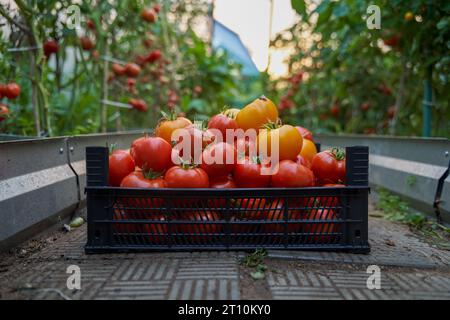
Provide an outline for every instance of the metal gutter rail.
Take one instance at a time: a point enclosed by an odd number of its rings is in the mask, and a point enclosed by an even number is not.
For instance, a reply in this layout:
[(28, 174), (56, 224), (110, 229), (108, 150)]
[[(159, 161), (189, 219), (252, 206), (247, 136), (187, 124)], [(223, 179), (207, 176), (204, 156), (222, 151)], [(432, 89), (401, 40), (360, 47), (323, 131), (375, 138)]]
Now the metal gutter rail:
[(33, 236), (53, 225), (70, 217), (79, 208), (84, 207), (85, 203), (84, 189), (86, 184), (85, 153), (85, 147), (94, 145), (103, 146), (114, 143), (120, 148), (129, 148), (132, 141), (143, 134), (142, 132), (129, 132), (125, 133), (98, 134), (69, 137), (47, 138), (0, 142), (0, 218), (2, 222), (0, 226), (0, 250), (8, 249)]
[[(120, 133), (98, 134), (0, 142), (0, 226), (0, 250), (10, 248), (25, 240), (70, 217), (76, 210), (85, 206), (85, 196), (84, 191), (86, 184), (85, 151), (86, 146), (103, 146), (114, 143), (120, 148), (128, 149), (133, 140), (143, 135), (142, 131)], [(364, 145), (370, 148), (370, 183), (375, 186), (381, 186), (409, 200), (413, 206), (427, 213), (436, 212), (433, 204), (437, 203), (440, 215), (444, 221), (450, 222), (450, 177), (443, 176), (449, 165), (450, 140), (441, 138), (433, 139), (352, 135), (317, 135), (316, 140), (321, 142), (323, 151), (328, 146), (341, 146)], [(440, 192), (439, 202), (434, 201), (439, 188)], [(437, 187), (441, 179), (441, 188)]]
[[(426, 213), (432, 214), (436, 212), (434, 205), (438, 195), (439, 214), (443, 221), (450, 222), (450, 177), (445, 175), (449, 165), (450, 157), (450, 140), (443, 138), (426, 138), (358, 135), (318, 135), (318, 139), (322, 144), (324, 149), (328, 146), (342, 147), (348, 145), (360, 145), (369, 146), (370, 153), (369, 160), (369, 180), (371, 185), (382, 187), (399, 195), (410, 202), (412, 206)], [(440, 179), (442, 187), (438, 188)]]

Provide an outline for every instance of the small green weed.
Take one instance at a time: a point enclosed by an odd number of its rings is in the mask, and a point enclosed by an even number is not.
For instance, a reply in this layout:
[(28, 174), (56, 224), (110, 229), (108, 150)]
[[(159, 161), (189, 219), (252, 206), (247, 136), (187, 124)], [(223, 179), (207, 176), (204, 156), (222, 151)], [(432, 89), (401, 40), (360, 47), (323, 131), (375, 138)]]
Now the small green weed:
[(251, 277), (256, 280), (260, 280), (265, 278), (265, 272), (266, 272), (268, 268), (265, 263), (264, 260), (267, 255), (267, 251), (264, 249), (257, 249), (252, 253), (247, 255), (240, 261), (243, 266), (250, 268), (255, 270), (249, 274)]
[(379, 199), (377, 206), (384, 212), (383, 217), (388, 220), (395, 221), (407, 224), (414, 230), (420, 234), (430, 239), (433, 243), (442, 248), (446, 249), (450, 249), (450, 228), (428, 219), (425, 215), (410, 208), (407, 203), (401, 200), (399, 196), (394, 195), (385, 189), (382, 188), (378, 189)]

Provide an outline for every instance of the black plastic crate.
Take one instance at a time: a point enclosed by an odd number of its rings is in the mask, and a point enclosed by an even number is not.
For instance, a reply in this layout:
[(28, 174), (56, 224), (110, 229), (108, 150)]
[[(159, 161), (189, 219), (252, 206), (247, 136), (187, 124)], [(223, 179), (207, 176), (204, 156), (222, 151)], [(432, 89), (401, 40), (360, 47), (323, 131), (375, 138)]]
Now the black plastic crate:
[(86, 147), (88, 238), (85, 251), (89, 253), (134, 251), (229, 250), (247, 250), (259, 248), (275, 249), (332, 250), (367, 253), (371, 250), (368, 241), (368, 147), (346, 147), (347, 187), (339, 187), (236, 189), (145, 189), (117, 188), (108, 186), (108, 147)]

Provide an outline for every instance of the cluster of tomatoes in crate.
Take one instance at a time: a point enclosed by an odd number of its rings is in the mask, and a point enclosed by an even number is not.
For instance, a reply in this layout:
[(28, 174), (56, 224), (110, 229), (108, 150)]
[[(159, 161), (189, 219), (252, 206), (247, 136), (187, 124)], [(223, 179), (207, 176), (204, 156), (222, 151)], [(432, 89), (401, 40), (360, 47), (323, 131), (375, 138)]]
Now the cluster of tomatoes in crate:
[[(154, 136), (146, 136), (136, 139), (129, 150), (114, 150), (109, 158), (109, 182), (111, 186), (126, 188), (213, 188), (217, 189), (250, 188), (300, 188), (318, 186), (337, 187), (345, 185), (345, 153), (336, 149), (323, 151), (318, 153), (310, 131), (302, 127), (279, 123), (277, 107), (267, 97), (260, 97), (242, 109), (228, 109), (212, 117), (204, 129), (194, 125), (188, 118), (167, 114), (156, 127)], [(217, 233), (224, 227), (220, 223), (222, 209), (232, 207), (233, 220), (232, 232), (243, 233), (252, 233), (255, 225), (237, 223), (243, 220), (274, 221), (263, 226), (257, 231), (281, 233), (286, 229), (281, 222), (285, 220), (283, 206), (288, 205), (290, 220), (336, 220), (336, 214), (331, 207), (337, 206), (337, 197), (298, 197), (285, 204), (281, 198), (268, 199), (250, 196), (245, 198), (229, 199), (222, 197), (207, 199), (170, 199), (178, 221), (198, 221), (198, 223), (177, 223), (175, 231), (182, 233)], [(137, 225), (120, 225), (121, 231), (140, 231), (149, 234), (167, 233), (164, 215), (159, 208), (164, 207), (163, 199), (143, 197), (122, 199), (121, 206), (132, 210), (116, 210), (116, 219), (147, 219), (151, 216), (152, 223)], [(330, 223), (301, 224), (289, 223), (288, 232), (311, 232), (329, 233), (336, 229), (336, 224)], [(273, 139), (278, 141), (278, 161), (273, 171), (262, 170), (271, 166)], [(188, 134), (190, 158), (183, 157), (186, 150), (177, 148)], [(241, 129), (246, 132), (255, 131), (253, 138), (231, 134)], [(261, 159), (260, 146), (266, 146), (265, 159)], [(176, 135), (179, 130), (184, 130), (184, 135)], [(193, 141), (200, 141), (200, 146), (196, 145)], [(163, 223), (153, 224), (156, 219)], [(256, 149), (256, 156), (251, 153)]]
[[(156, 127), (154, 136), (145, 136), (133, 141), (130, 150), (114, 150), (109, 159), (109, 181), (111, 186), (142, 188), (251, 188), (284, 187), (296, 188), (318, 186), (340, 185), (345, 179), (345, 153), (336, 149), (323, 151), (318, 153), (311, 134), (307, 129), (279, 123), (277, 107), (268, 98), (260, 97), (242, 109), (229, 109), (211, 118), (206, 129), (198, 128), (187, 118), (168, 115)], [(177, 149), (177, 145), (182, 143), (183, 139), (171, 141), (176, 134), (177, 130), (182, 130), (190, 136), (191, 151), (189, 160), (183, 159), (183, 149)], [(278, 162), (273, 174), (264, 173), (264, 166), (270, 167), (271, 149), (274, 139), (278, 139)], [(231, 141), (222, 138), (239, 129), (256, 131), (255, 140), (247, 135), (235, 138)], [(265, 145), (266, 159), (251, 155), (251, 150), (258, 150)], [(194, 143), (201, 140), (200, 147)], [(221, 134), (220, 143), (216, 138)], [(181, 159), (178, 163), (173, 159)]]
[[(130, 188), (259, 188), (278, 187), (297, 188), (319, 186), (333, 186), (342, 185), (345, 180), (345, 153), (336, 149), (317, 152), (311, 132), (304, 128), (279, 123), (277, 107), (268, 98), (260, 97), (242, 109), (229, 109), (212, 117), (209, 121), (207, 128), (203, 129), (196, 126), (187, 118), (173, 115), (168, 115), (160, 121), (153, 136), (144, 136), (134, 141), (129, 150), (114, 150), (109, 158), (109, 182), (111, 186)], [(189, 135), (191, 147), (189, 158), (183, 157), (187, 150), (177, 148), (184, 140), (184, 136), (176, 134), (180, 130)], [(255, 130), (254, 140), (249, 135), (233, 136), (232, 142), (223, 138), (240, 129), (244, 131)], [(274, 145), (274, 138), (278, 141), (278, 164), (271, 163), (271, 149)], [(260, 147), (265, 146), (265, 158), (261, 159)], [(182, 137), (172, 141), (173, 137)], [(195, 141), (200, 141), (200, 145), (196, 145)], [(256, 150), (253, 156), (251, 150)]]

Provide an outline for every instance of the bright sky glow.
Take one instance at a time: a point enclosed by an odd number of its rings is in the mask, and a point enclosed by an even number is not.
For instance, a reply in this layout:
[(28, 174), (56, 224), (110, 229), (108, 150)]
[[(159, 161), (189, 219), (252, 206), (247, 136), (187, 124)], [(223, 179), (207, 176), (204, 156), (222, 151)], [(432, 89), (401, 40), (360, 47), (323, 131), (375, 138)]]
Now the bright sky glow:
[[(243, 42), (248, 48), (253, 60), (260, 71), (265, 70), (268, 61), (269, 51), (269, 22), (270, 0), (216, 0), (214, 15), (216, 19), (238, 34)], [(281, 31), (291, 26), (295, 21), (296, 15), (294, 11), (291, 7), (290, 0), (273, 0), (274, 4), (272, 36)], [(276, 77), (286, 74), (287, 68), (284, 61), (288, 54), (288, 52), (276, 50), (272, 53), (271, 66), (269, 70), (270, 74)]]

